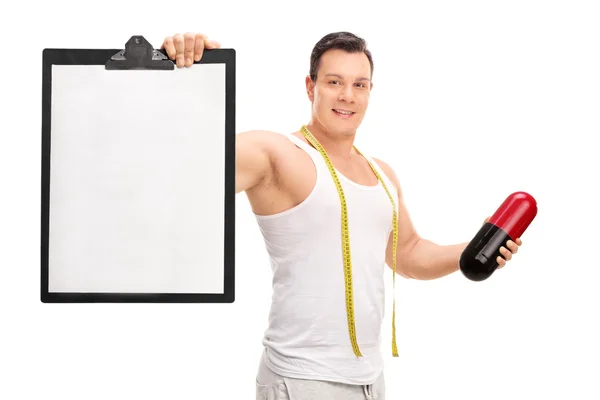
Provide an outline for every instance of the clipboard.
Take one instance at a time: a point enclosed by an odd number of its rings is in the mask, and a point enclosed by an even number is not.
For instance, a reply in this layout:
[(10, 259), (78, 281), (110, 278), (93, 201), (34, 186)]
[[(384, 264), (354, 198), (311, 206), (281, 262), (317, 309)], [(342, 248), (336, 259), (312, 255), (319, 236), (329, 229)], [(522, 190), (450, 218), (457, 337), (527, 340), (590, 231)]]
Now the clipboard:
[(162, 49), (154, 49), (142, 35), (130, 37), (123, 49), (71, 49), (47, 48), (43, 50), (41, 189), (41, 302), (49, 303), (233, 303), (235, 295), (235, 49), (205, 49), (202, 59), (189, 68), (177, 68)]

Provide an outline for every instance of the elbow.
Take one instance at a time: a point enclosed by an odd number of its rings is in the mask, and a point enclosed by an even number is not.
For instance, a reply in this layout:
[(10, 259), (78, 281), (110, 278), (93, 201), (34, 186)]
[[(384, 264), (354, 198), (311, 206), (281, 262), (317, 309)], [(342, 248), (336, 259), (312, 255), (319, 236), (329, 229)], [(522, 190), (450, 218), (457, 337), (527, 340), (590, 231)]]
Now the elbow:
[(433, 271), (424, 264), (420, 264), (415, 261), (407, 261), (400, 269), (397, 273), (408, 279), (423, 281), (433, 280), (437, 278)]
[(435, 266), (435, 251), (438, 246), (427, 240), (415, 235), (402, 252), (401, 262), (399, 270), (401, 275), (410, 279), (425, 281), (437, 279), (439, 275)]
[[(418, 252), (415, 250), (422, 239), (416, 234), (412, 238), (401, 245), (399, 244), (397, 248), (396, 263), (396, 273), (401, 276), (407, 279), (420, 279), (420, 271), (422, 271), (418, 257), (414, 257)], [(393, 268), (393, 255), (389, 253), (387, 262), (390, 267)]]

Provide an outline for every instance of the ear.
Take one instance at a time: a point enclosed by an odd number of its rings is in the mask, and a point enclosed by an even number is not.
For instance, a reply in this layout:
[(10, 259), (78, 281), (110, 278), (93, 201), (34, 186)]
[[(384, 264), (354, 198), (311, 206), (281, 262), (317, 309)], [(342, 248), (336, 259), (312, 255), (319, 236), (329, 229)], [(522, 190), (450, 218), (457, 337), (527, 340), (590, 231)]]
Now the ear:
[(307, 94), (311, 102), (314, 100), (314, 83), (310, 77), (311, 76), (307, 75), (305, 81), (306, 86)]

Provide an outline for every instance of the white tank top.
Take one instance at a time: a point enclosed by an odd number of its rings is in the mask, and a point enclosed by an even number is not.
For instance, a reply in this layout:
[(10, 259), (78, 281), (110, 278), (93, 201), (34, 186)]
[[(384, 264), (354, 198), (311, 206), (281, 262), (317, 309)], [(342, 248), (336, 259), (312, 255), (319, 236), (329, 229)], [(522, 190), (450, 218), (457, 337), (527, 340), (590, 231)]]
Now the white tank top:
[[(386, 247), (392, 228), (393, 211), (391, 203), (382, 185), (365, 186), (352, 182), (337, 171), (345, 194), (348, 211), (350, 243), (353, 271), (354, 307), (357, 340), (363, 357), (359, 358), (354, 354), (349, 337), (346, 311), (341, 229), (341, 207), (338, 193), (326, 164), (318, 151), (291, 134), (286, 135), (294, 144), (308, 153), (316, 166), (317, 173), (316, 184), (305, 201), (291, 209), (272, 215), (255, 215), (264, 238), (273, 274), (272, 286), (273, 292), (268, 324), (263, 341), (265, 349), (265, 362), (275, 373), (292, 378), (326, 380), (352, 384), (369, 384), (375, 381), (384, 368), (380, 345), (385, 296), (384, 278), (387, 271), (391, 280), (391, 270), (385, 266)], [(371, 157), (365, 155), (382, 177), (397, 203), (395, 187)]]

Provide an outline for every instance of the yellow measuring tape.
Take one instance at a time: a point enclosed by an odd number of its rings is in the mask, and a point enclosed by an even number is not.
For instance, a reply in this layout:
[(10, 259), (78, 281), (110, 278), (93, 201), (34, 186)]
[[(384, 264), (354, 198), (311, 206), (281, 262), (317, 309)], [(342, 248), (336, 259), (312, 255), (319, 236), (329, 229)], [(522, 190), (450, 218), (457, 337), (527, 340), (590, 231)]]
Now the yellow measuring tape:
[[(362, 357), (357, 341), (354, 314), (353, 290), (352, 279), (352, 265), (350, 248), (347, 207), (344, 192), (334, 167), (325, 150), (318, 141), (305, 126), (301, 126), (301, 132), (308, 141), (319, 151), (328, 167), (338, 192), (340, 198), (342, 211), (342, 245), (344, 264), (345, 287), (346, 299), (346, 308), (349, 333), (351, 342), (354, 352), (357, 357)], [(395, 309), (395, 288), (396, 266), (396, 247), (398, 232), (398, 224), (396, 204), (393, 198), (377, 170), (367, 158), (367, 161), (385, 190), (392, 204), (393, 214), (393, 280), (394, 296), (392, 318), (392, 355), (398, 358), (398, 352), (396, 342)], [(360, 155), (362, 155), (356, 147), (354, 147), (355, 151)]]

